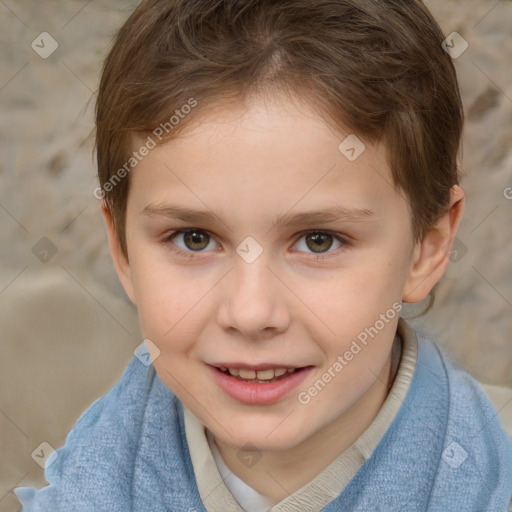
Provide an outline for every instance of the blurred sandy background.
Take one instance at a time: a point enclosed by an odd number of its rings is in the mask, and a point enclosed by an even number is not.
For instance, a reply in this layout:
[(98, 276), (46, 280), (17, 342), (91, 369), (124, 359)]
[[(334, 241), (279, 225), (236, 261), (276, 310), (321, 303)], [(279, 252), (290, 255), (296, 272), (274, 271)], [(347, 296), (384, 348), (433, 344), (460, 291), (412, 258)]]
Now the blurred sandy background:
[[(0, 0), (0, 37), (3, 57), (0, 61), (0, 231), (0, 443), (4, 466), (0, 470), (0, 510), (16, 510), (16, 501), (9, 488), (41, 481), (42, 471), (29, 456), (43, 440), (60, 447), (74, 421), (87, 405), (115, 382), (140, 341), (135, 313), (125, 298), (110, 261), (102, 219), (92, 192), (97, 185), (92, 150), (93, 106), (101, 65), (112, 36), (136, 5), (136, 1), (106, 0)], [(462, 184), (467, 194), (466, 211), (448, 273), (438, 288), (435, 309), (417, 321), (438, 337), (445, 348), (480, 381), (512, 387), (512, 8), (511, 0), (431, 0), (426, 2), (448, 35), (456, 30), (470, 45), (456, 61), (467, 118), (463, 158), (465, 177)], [(47, 31), (59, 46), (48, 58), (43, 58), (30, 46), (34, 40), (39, 53), (51, 50), (52, 41), (40, 33)], [(26, 460), (18, 461), (21, 446)]]

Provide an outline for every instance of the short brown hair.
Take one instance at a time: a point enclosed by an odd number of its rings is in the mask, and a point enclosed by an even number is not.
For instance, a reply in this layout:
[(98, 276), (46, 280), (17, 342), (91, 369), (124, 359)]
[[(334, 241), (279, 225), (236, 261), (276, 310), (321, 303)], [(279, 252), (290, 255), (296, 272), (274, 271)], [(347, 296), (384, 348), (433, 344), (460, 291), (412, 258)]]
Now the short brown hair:
[(442, 47), (443, 37), (440, 27), (420, 0), (224, 0), (143, 0), (119, 31), (104, 65), (96, 106), (96, 144), (99, 180), (103, 196), (112, 213), (120, 244), (126, 256), (125, 218), (129, 184), (128, 176), (113, 183), (116, 174), (130, 160), (135, 136), (147, 137), (159, 126), (168, 126), (172, 115), (193, 99), (197, 107), (163, 134), (158, 142), (164, 142), (176, 136), (201, 110), (230, 101), (243, 101), (253, 94), (292, 93), (314, 105), (327, 122), (336, 127), (348, 127), (361, 139), (374, 143), (384, 141), (395, 187), (405, 192), (410, 206), (414, 239), (420, 241), (446, 209), (451, 187), (459, 181), (457, 158), (463, 123), (463, 112), (454, 66), (450, 57)]

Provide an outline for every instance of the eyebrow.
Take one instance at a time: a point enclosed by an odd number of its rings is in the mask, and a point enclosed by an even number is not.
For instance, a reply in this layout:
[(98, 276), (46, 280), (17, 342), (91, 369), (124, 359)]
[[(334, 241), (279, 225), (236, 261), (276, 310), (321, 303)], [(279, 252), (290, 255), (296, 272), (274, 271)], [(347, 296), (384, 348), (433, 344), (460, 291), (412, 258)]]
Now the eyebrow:
[[(317, 225), (338, 222), (338, 221), (353, 222), (362, 222), (371, 220), (374, 215), (373, 211), (368, 209), (350, 208), (337, 206), (321, 210), (314, 210), (297, 213), (286, 213), (273, 220), (273, 227), (283, 228), (293, 226), (304, 225)], [(232, 228), (211, 210), (196, 210), (188, 207), (169, 204), (149, 204), (142, 210), (141, 214), (148, 216), (160, 216), (172, 219), (177, 219), (194, 224), (220, 221), (230, 229)]]

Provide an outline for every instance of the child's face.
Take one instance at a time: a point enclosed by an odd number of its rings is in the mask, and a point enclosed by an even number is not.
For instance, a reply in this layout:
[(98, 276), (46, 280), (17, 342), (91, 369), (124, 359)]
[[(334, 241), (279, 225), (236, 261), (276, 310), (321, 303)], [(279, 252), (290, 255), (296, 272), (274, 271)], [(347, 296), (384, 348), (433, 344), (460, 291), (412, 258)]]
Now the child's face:
[[(129, 263), (119, 272), (127, 292), (138, 308), (143, 334), (161, 350), (154, 364), (160, 378), (223, 442), (240, 447), (249, 442), (264, 450), (286, 450), (306, 440), (346, 412), (358, 399), (380, 401), (389, 375), (389, 356), (398, 318), (397, 309), (410, 284), (408, 280), (414, 247), (409, 210), (405, 199), (395, 190), (382, 146), (370, 146), (353, 162), (337, 148), (350, 132), (335, 134), (314, 111), (283, 99), (280, 103), (255, 102), (246, 111), (227, 108), (189, 127), (182, 137), (153, 149), (132, 172), (126, 222)], [(237, 369), (306, 368), (281, 377), (277, 383), (243, 383), (215, 368), (222, 365)], [(172, 207), (204, 212), (186, 220), (170, 217)], [(335, 208), (343, 209), (337, 220), (320, 220), (320, 212)], [(366, 346), (358, 340), (359, 352), (352, 342), (372, 327)], [(195, 233), (169, 238), (170, 232), (193, 228)], [(275, 221), (283, 216), (288, 220), (298, 215), (296, 223), (282, 226)], [(319, 378), (326, 384), (315, 391), (309, 390)]]

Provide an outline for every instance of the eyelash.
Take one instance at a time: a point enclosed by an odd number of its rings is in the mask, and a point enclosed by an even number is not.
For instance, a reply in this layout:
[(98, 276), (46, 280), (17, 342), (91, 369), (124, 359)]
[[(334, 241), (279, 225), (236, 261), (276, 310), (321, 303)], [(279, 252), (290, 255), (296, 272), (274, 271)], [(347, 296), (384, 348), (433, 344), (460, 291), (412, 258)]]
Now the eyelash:
[[(185, 251), (174, 244), (172, 239), (181, 234), (185, 234), (191, 232), (196, 232), (208, 234), (213, 241), (214, 237), (206, 230), (195, 228), (187, 228), (185, 229), (177, 230), (170, 233), (164, 238), (163, 242), (167, 249), (188, 260), (204, 257), (202, 253), (207, 251)], [(350, 247), (350, 242), (345, 238), (333, 232), (321, 230), (310, 230), (299, 233), (299, 237), (294, 244), (294, 246), (303, 238), (309, 235), (316, 234), (329, 235), (342, 244), (339, 248), (331, 251), (315, 253), (316, 252), (303, 253), (315, 259), (331, 255), (337, 251), (342, 251)], [(293, 251), (296, 252), (304, 252), (302, 251)]]

